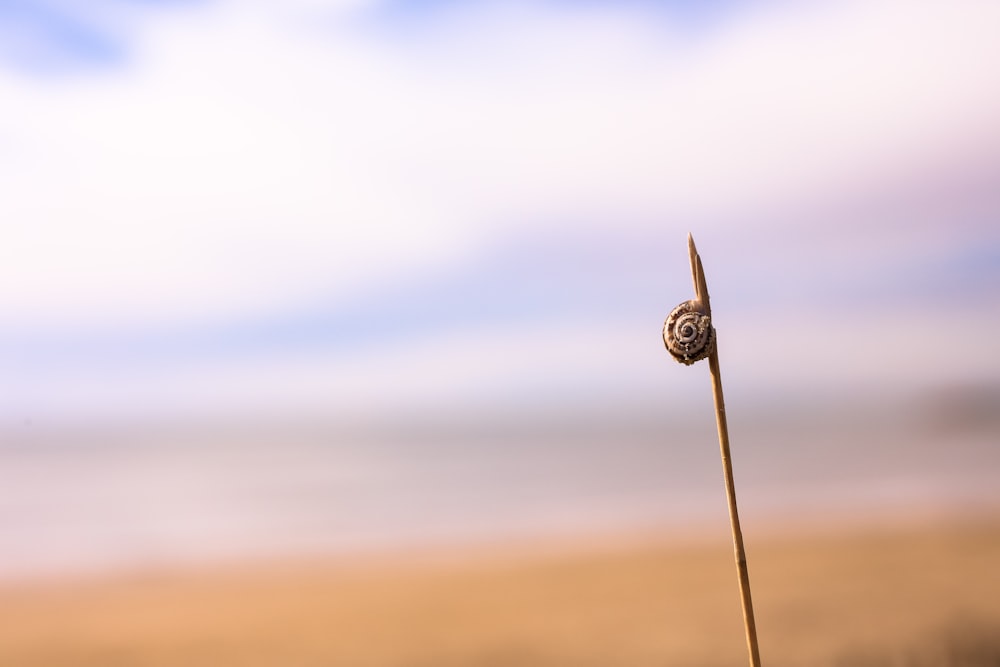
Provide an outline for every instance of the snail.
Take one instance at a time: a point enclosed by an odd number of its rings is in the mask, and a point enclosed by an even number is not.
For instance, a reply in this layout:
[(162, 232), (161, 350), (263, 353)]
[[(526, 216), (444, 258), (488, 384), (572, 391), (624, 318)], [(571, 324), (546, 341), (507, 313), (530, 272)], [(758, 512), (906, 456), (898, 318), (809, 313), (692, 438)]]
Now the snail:
[(663, 330), (663, 339), (669, 353), (680, 363), (690, 365), (709, 356), (714, 349), (716, 341), (716, 332), (711, 323), (711, 317), (705, 312), (698, 300), (690, 300), (682, 303), (673, 309), (666, 319)]

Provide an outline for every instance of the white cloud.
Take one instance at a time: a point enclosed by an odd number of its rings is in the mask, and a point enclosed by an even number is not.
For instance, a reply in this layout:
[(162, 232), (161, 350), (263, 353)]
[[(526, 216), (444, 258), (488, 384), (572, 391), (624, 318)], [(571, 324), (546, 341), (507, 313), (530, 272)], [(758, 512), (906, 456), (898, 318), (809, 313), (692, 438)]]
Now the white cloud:
[[(680, 239), (690, 220), (747, 220), (897, 181), (907, 172), (1000, 157), (999, 5), (971, 2), (899, 3), (892, 0), (747, 10), (696, 37), (633, 9), (484, 4), (454, 9), (398, 42), (361, 21), (363, 3), (345, 3), (329, 21), (305, 23), (334, 6), (305, 0), (282, 8), (256, 3), (220, 3), (144, 25), (132, 62), (120, 69), (49, 81), (0, 72), (0, 306), (8, 332), (201, 325), (323, 299), (347, 299), (379, 283), (398, 281), (467, 257), (513, 226), (570, 219), (676, 228)], [(69, 377), (24, 388), (24, 406), (60, 403), (87, 412), (123, 405), (276, 405), (408, 403), (418, 396), (430, 402), (517, 391), (534, 377), (629, 378), (649, 385), (645, 347), (625, 322), (594, 332), (566, 326), (450, 332), (352, 361), (286, 357), (241, 365), (178, 369), (176, 377)], [(884, 363), (897, 370), (911, 364), (919, 336)], [(863, 382), (855, 367), (834, 362), (817, 371)], [(733, 360), (760, 377), (750, 352)], [(891, 315), (876, 324), (884, 334), (899, 330)], [(827, 340), (818, 324), (802, 340)], [(811, 262), (799, 256), (792, 263), (806, 273)], [(510, 362), (531, 359), (537, 372)]]
[[(746, 11), (714, 32), (690, 39), (631, 10), (480, 6), (457, 11), (422, 40), (380, 43), (377, 33), (336, 28), (308, 30), (261, 5), (226, 3), (146, 27), (134, 61), (123, 70), (65, 82), (2, 78), (4, 157), (0, 162), (4, 240), (0, 268), (0, 305), (14, 320), (33, 325), (119, 324), (227, 316), (324, 294), (333, 300), (372, 280), (389, 280), (458, 256), (513, 221), (575, 211), (604, 212), (618, 225), (632, 213), (677, 220), (740, 213), (873, 182), (917, 161), (933, 161), (948, 153), (999, 149), (1000, 84), (990, 63), (1000, 62), (1000, 9), (988, 3), (899, 3), (888, 1)], [(334, 6), (306, 1), (287, 10), (300, 13)]]

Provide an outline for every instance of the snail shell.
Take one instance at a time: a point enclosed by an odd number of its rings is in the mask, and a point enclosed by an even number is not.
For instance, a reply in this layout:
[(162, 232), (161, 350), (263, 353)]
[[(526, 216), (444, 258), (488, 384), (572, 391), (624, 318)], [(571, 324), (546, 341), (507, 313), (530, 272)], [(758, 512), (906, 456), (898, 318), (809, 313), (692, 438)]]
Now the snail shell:
[(685, 301), (672, 310), (665, 321), (663, 332), (663, 338), (667, 349), (678, 362), (689, 365), (709, 356), (715, 348), (716, 333), (709, 316), (702, 312), (696, 301)]

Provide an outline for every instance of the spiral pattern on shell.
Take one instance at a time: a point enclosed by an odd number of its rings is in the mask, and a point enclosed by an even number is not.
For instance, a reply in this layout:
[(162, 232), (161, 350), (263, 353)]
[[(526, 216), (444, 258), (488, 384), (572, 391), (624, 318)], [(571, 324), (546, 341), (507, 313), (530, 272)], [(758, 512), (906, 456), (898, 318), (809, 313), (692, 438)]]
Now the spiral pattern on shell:
[(664, 324), (663, 337), (667, 349), (677, 362), (689, 365), (709, 356), (715, 348), (716, 334), (710, 317), (702, 312), (695, 301), (685, 301), (671, 311)]

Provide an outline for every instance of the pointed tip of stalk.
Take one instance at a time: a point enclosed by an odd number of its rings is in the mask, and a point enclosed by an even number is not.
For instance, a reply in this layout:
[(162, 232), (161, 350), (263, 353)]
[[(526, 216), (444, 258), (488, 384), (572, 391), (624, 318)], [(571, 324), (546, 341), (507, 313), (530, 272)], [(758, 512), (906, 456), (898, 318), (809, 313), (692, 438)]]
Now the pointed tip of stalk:
[(710, 307), (709, 303), (708, 292), (701, 260), (694, 242), (693, 236), (689, 231), (688, 236), (688, 245), (690, 262), (695, 295), (695, 299), (706, 314), (710, 314)]
[(697, 275), (698, 255), (693, 236), (689, 231), (687, 238), (688, 244), (689, 258), (695, 293), (696, 299), (700, 296), (698, 293), (698, 280)]

